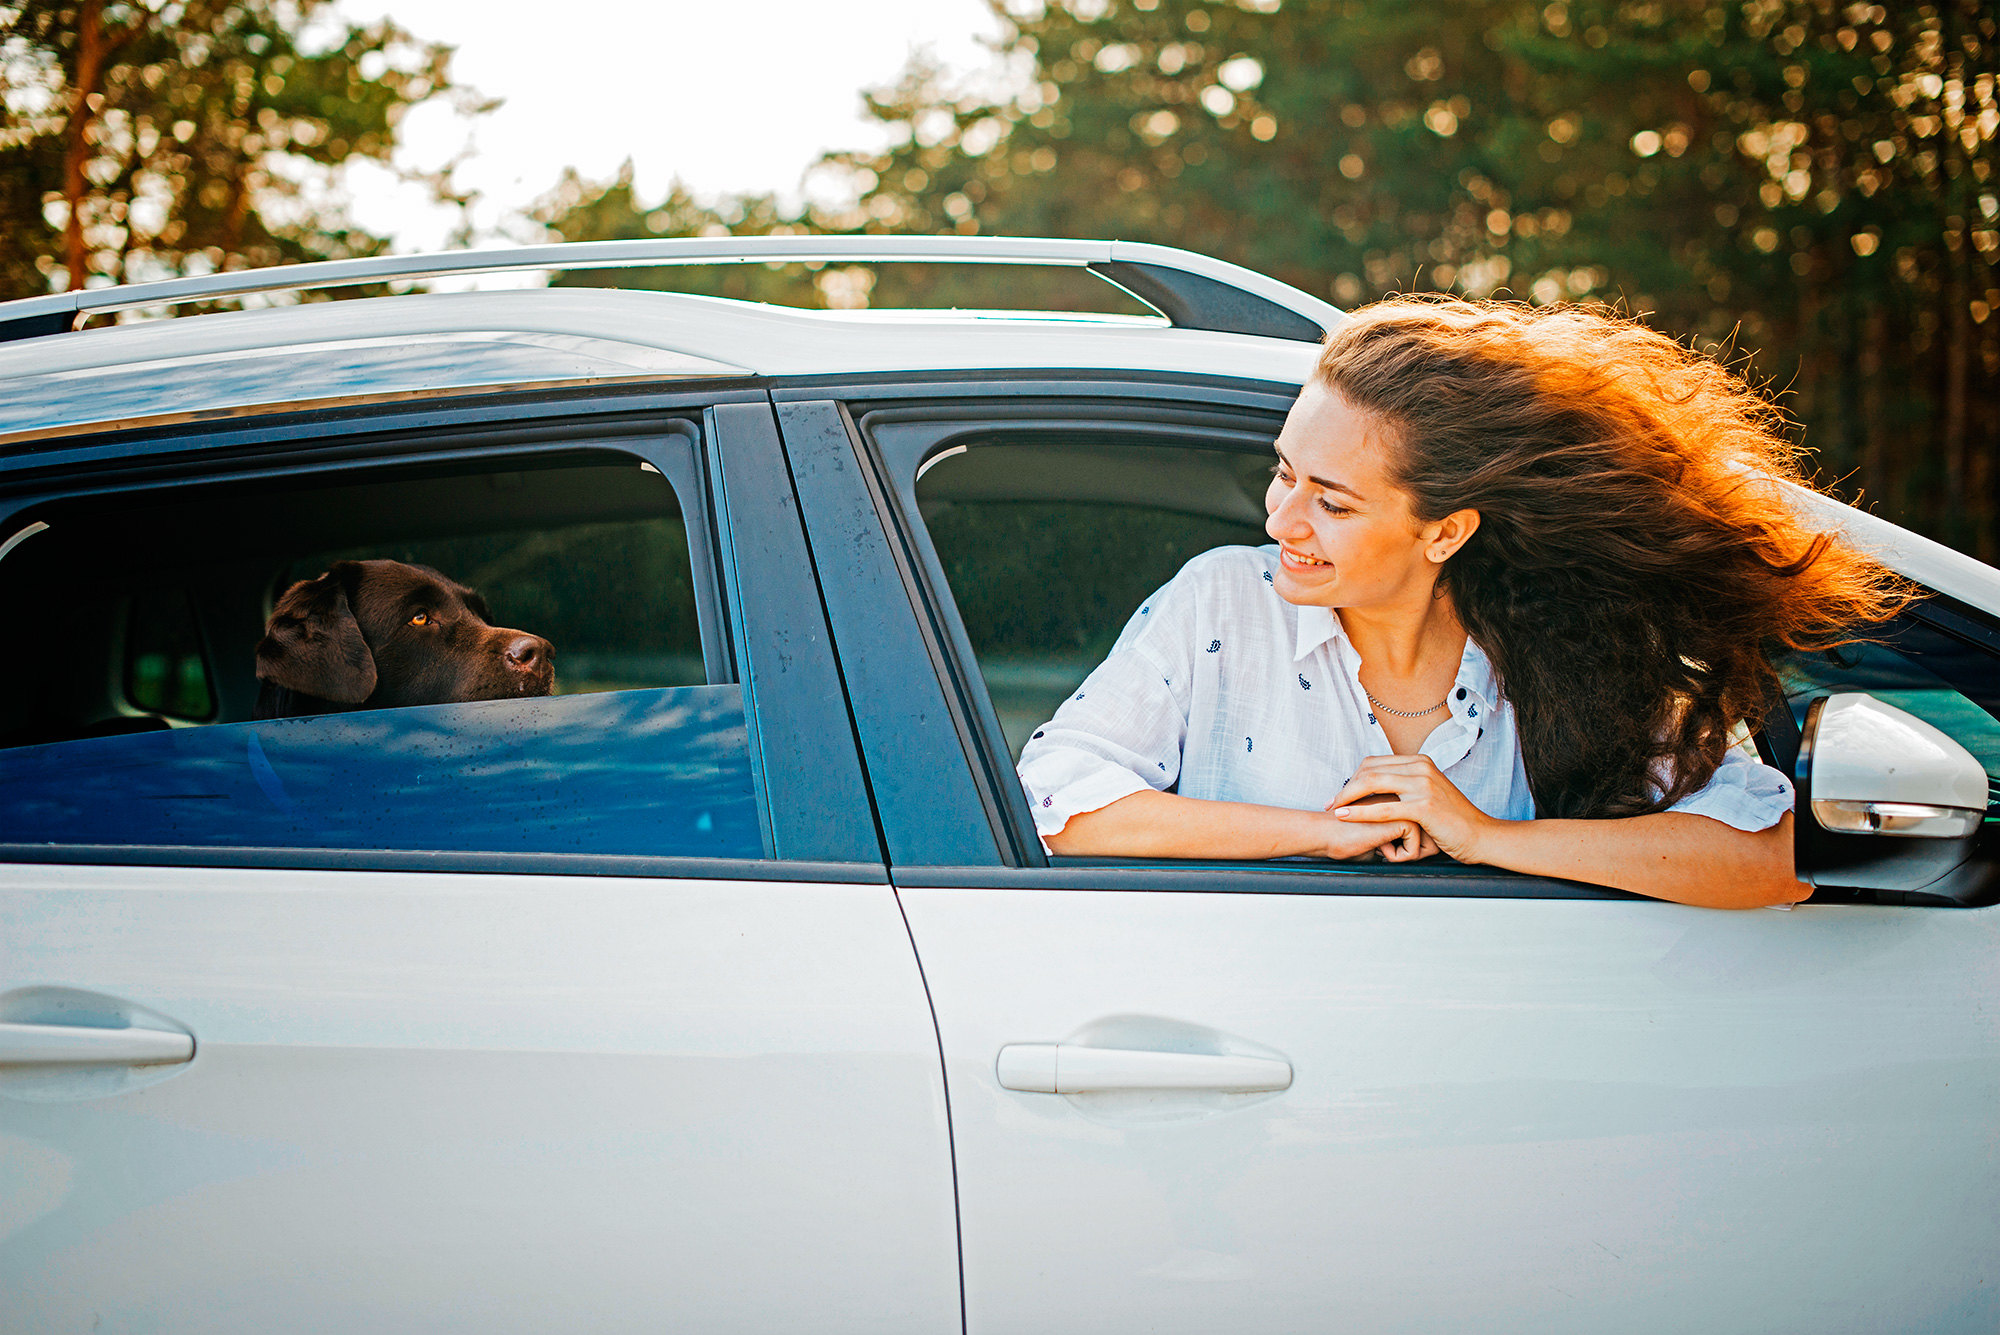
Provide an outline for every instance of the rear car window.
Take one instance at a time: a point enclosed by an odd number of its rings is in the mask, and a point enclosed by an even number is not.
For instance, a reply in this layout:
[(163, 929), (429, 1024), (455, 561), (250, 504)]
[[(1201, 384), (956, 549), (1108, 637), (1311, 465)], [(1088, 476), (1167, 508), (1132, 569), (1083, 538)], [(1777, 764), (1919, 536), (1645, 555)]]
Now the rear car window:
[[(40, 630), (20, 664), (23, 688), (0, 701), (0, 824), (9, 843), (597, 854), (762, 858), (766, 853), (741, 696), (704, 618), (698, 552), (676, 484), (649, 462), (603, 450), (537, 459), (373, 469), (249, 484), (190, 487), (50, 506), (34, 518), (47, 525), (0, 560), (0, 617)], [(433, 630), (453, 615), (447, 673), (412, 626), (407, 652), (374, 645), (375, 695), (358, 703), (275, 696), (258, 671), (267, 622), (293, 585), (331, 589), (340, 570), (361, 570), (353, 608), (327, 601), (292, 644), (353, 624), (377, 577), (424, 566), (471, 591), (487, 628), (448, 607), (416, 613)], [(403, 705), (379, 707), (404, 678)], [(276, 698), (291, 716), (267, 717)]]

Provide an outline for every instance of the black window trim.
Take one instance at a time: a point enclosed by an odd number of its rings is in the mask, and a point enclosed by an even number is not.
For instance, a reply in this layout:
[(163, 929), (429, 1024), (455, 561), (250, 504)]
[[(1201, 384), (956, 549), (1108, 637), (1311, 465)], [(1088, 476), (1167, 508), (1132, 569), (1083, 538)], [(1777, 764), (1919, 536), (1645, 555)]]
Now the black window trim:
[(1139, 859), (1051, 857), (1046, 866), (1014, 868), (924, 866), (891, 868), (891, 879), (898, 888), (997, 888), (1194, 893), (1250, 893), (1336, 895), (1378, 897), (1660, 901), (1634, 893), (1553, 878), (1528, 876), (1505, 869), (1464, 865), (1443, 858), (1393, 866), (1367, 862), (1328, 862), (1281, 859), (1239, 862), (1193, 859)]

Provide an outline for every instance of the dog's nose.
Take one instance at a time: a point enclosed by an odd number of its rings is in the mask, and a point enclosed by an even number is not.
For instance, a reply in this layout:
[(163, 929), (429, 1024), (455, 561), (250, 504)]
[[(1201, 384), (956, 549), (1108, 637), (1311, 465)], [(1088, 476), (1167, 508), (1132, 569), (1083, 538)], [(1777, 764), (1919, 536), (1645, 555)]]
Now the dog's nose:
[(530, 670), (547, 663), (551, 648), (548, 642), (540, 637), (520, 635), (510, 642), (504, 651), (504, 657), (508, 663), (523, 670)]

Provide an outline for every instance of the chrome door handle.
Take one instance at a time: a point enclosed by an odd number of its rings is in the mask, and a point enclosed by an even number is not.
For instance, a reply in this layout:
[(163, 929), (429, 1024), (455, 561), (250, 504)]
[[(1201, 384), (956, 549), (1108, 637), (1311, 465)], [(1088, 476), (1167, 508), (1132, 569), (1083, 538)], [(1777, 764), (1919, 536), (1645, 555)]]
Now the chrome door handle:
[(996, 1065), (1000, 1086), (1015, 1091), (1067, 1094), (1129, 1090), (1173, 1090), (1227, 1092), (1279, 1091), (1290, 1087), (1293, 1073), (1288, 1061), (1268, 1058), (1089, 1047), (1071, 1044), (1010, 1044), (1001, 1048)]
[(92, 1064), (163, 1065), (190, 1061), (194, 1052), (194, 1040), (190, 1034), (146, 1028), (107, 1028), (62, 1024), (0, 1023), (0, 1065), (79, 1065)]

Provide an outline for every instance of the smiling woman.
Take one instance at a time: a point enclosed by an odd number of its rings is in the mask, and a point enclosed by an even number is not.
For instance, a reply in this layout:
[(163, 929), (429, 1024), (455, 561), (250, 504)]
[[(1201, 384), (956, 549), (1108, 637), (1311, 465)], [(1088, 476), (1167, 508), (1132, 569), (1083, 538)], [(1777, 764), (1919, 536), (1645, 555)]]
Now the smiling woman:
[(1107, 659), (1024, 748), (1020, 767), (1044, 840), (1055, 853), (1259, 858), (1297, 854), (1410, 860), (1435, 854), (1717, 907), (1791, 903), (1808, 893), (1792, 872), (1790, 783), (1729, 744), (1779, 693), (1764, 645), (1822, 649), (1891, 614), (1905, 598), (1895, 579), (1848, 547), (1800, 525), (1775, 482), (1799, 480), (1771, 409), (1728, 372), (1640, 325), (1585, 311), (1411, 299), (1370, 307), (1335, 332), (1278, 438), (1265, 527), (1276, 547), (1219, 549), (1199, 557), (1140, 607)]

